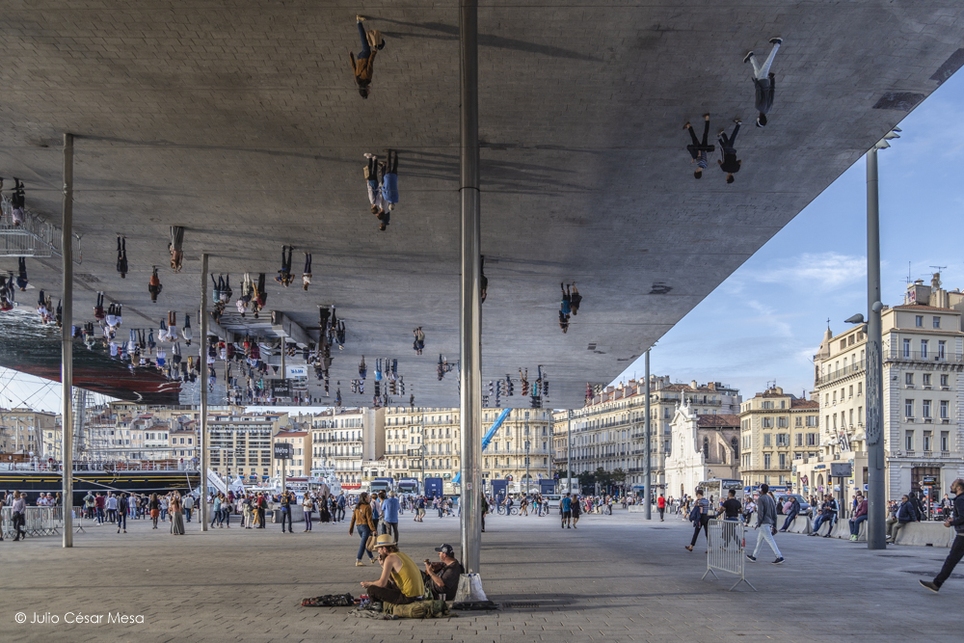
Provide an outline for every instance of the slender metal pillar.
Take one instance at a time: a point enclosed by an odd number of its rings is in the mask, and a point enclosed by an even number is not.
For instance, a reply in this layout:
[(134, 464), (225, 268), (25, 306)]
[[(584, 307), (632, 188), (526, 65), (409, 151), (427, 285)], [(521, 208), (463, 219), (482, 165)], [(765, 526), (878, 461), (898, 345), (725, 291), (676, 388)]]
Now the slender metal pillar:
[(461, 207), (460, 378), (461, 463), (462, 501), (461, 531), (462, 561), (466, 573), (479, 573), (480, 563), (481, 525), (480, 521), (481, 441), (481, 366), (480, 362), (481, 308), (480, 281), (481, 271), (478, 114), (477, 1), (461, 0), (460, 6), (461, 118), (460, 187)]
[(525, 423), (524, 427), (525, 439), (525, 453), (526, 451), (525, 460), (526, 471), (525, 478), (526, 482), (525, 497), (528, 497), (530, 486), (530, 451), (529, 418), (529, 412), (525, 411)]
[(63, 163), (63, 198), (61, 246), (62, 250), (62, 280), (63, 284), (62, 305), (62, 327), (61, 331), (62, 343), (62, 416), (61, 420), (62, 456), (62, 491), (64, 524), (63, 539), (63, 547), (68, 548), (73, 546), (72, 508), (73, 504), (73, 440), (72, 377), (73, 373), (72, 348), (73, 344), (72, 333), (73, 273), (72, 242), (73, 134), (64, 134)]
[[(883, 432), (883, 391), (882, 352), (880, 256), (877, 145), (866, 154), (867, 170), (867, 254), (868, 332), (866, 383), (867, 399), (866, 424), (868, 471), (868, 549), (886, 549), (886, 492), (885, 447)], [(854, 472), (856, 478), (860, 472)]]
[(567, 472), (566, 487), (569, 492), (573, 492), (571, 485), (572, 476), (571, 463), (571, 421), (573, 412), (570, 408), (567, 413), (568, 416), (567, 421)]
[(651, 467), (652, 461), (651, 446), (652, 448), (651, 435), (650, 380), (650, 349), (647, 349), (645, 356), (645, 378), (644, 393), (645, 397), (644, 418), (645, 429), (644, 446), (645, 455), (644, 478), (645, 508), (645, 516), (646, 520), (652, 520), (652, 474)]
[(201, 301), (199, 310), (200, 358), (200, 428), (199, 445), (200, 487), (201, 491), (200, 501), (201, 531), (207, 531), (210, 518), (207, 497), (209, 460), (208, 425), (208, 365), (207, 361), (209, 320), (207, 312), (207, 299), (208, 254), (203, 252), (201, 271)]

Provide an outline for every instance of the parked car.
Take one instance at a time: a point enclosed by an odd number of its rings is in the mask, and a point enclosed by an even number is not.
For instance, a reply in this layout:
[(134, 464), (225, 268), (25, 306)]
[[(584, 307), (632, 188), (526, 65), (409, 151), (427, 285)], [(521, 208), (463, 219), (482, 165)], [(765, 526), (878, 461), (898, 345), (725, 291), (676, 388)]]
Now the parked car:
[(813, 513), (813, 509), (805, 498), (799, 494), (782, 494), (777, 497), (777, 505), (778, 513), (782, 515), (784, 513), (783, 509), (783, 505), (792, 498), (796, 498), (800, 505), (800, 514), (812, 517)]

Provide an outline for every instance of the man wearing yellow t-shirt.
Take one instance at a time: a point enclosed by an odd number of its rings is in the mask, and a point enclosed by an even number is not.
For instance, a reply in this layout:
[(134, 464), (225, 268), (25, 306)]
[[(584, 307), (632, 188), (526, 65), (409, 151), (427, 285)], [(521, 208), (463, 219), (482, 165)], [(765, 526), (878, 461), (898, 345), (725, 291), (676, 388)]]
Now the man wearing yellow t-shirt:
[(399, 605), (410, 603), (423, 598), (424, 586), (421, 573), (414, 561), (406, 554), (400, 552), (391, 534), (383, 534), (377, 537), (375, 548), (379, 555), (379, 561), (382, 566), (382, 573), (379, 579), (373, 582), (361, 581), (361, 586), (366, 589), (370, 600)]

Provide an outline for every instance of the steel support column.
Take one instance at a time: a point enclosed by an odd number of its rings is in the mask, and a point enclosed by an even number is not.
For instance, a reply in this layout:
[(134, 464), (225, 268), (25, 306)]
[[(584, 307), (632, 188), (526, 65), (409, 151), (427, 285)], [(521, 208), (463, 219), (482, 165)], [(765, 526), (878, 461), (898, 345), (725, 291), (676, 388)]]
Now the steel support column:
[(481, 270), (479, 170), (478, 109), (477, 2), (473, 0), (460, 0), (461, 127), (460, 177), (461, 215), (460, 370), (461, 471), (462, 493), (461, 539), (462, 563), (467, 573), (478, 573), (480, 565), (481, 524), (480, 520), (481, 388), (480, 348), (481, 302), (480, 288)]
[(880, 258), (877, 145), (866, 154), (867, 172), (867, 290), (868, 302), (866, 390), (867, 394), (866, 426), (868, 466), (868, 549), (886, 549), (886, 483), (883, 429), (883, 394), (882, 351)]
[(651, 466), (652, 462), (651, 445), (651, 426), (650, 391), (650, 349), (647, 349), (645, 356), (645, 382), (644, 391), (645, 399), (644, 422), (645, 426), (644, 441), (645, 460), (644, 473), (645, 515), (646, 520), (652, 520), (652, 493)]
[(73, 134), (64, 134), (63, 163), (63, 199), (61, 248), (62, 246), (62, 326), (61, 330), (62, 348), (62, 415), (61, 422), (62, 454), (62, 491), (64, 524), (63, 539), (63, 547), (68, 548), (73, 546), (72, 510), (73, 502), (73, 414), (72, 377), (73, 373), (72, 348), (72, 308), (73, 298), (72, 285), (73, 279), (72, 224), (73, 158)]
[(573, 492), (571, 485), (572, 476), (571, 463), (571, 421), (573, 412), (571, 409), (567, 411), (567, 473), (566, 485), (569, 492)]
[(207, 313), (207, 298), (208, 254), (203, 252), (201, 270), (201, 301), (199, 309), (200, 359), (200, 433), (198, 446), (199, 450), (200, 482), (200, 514), (202, 531), (207, 531), (210, 518), (207, 497), (209, 459), (208, 426), (208, 387), (207, 383), (209, 375), (207, 362), (209, 317)]

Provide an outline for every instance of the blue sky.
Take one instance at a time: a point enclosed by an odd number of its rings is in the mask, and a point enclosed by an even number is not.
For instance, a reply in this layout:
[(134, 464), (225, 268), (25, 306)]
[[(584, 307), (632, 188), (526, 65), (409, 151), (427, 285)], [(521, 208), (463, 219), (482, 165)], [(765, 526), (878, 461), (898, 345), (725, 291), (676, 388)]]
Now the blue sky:
[[(843, 320), (858, 312), (866, 313), (866, 165), (863, 158), (837, 180), (658, 342), (651, 352), (651, 374), (668, 375), (675, 381), (719, 381), (738, 387), (746, 400), (773, 383), (798, 396), (813, 389), (813, 358), (829, 322), (835, 335), (847, 326)], [(964, 97), (964, 74), (958, 72), (901, 122), (901, 138), (879, 154), (882, 295), (885, 305), (902, 304), (910, 264), (910, 277), (930, 283), (931, 266), (941, 266), (944, 289), (964, 288), (964, 259), (961, 242), (964, 184), (959, 164), (964, 148), (960, 118)], [(644, 376), (642, 357), (622, 373), (617, 381)]]
[[(658, 342), (651, 355), (651, 373), (671, 376), (676, 381), (720, 381), (737, 387), (747, 399), (773, 382), (798, 396), (813, 387), (812, 359), (829, 321), (834, 333), (842, 331), (846, 317), (866, 310), (866, 168), (862, 159), (844, 174)], [(960, 251), (961, 216), (964, 211), (964, 185), (959, 164), (964, 148), (960, 118), (964, 97), (964, 73), (958, 73), (939, 88), (901, 123), (901, 138), (879, 154), (882, 278), (884, 304), (901, 303), (910, 265), (910, 277), (930, 280), (931, 266), (947, 266), (942, 272), (945, 289), (964, 288), (964, 257)], [(58, 411), (60, 404), (59, 385), (0, 368), (0, 406), (15, 406), (25, 399), (35, 408)], [(642, 357), (616, 379), (642, 377), (644, 369)]]

